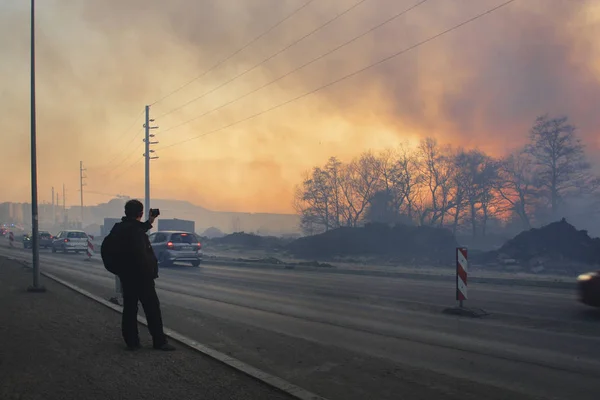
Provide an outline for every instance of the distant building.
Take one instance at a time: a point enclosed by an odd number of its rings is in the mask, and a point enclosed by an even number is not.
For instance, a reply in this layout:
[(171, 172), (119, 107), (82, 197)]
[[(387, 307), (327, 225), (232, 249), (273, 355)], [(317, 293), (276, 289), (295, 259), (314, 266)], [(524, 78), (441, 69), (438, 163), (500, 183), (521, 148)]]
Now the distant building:
[(11, 203), (5, 202), (0, 204), (0, 224), (8, 224), (13, 223), (11, 212)]
[(101, 236), (107, 236), (110, 232), (116, 223), (121, 222), (121, 218), (104, 218), (104, 223), (101, 227)]
[(158, 231), (182, 231), (195, 233), (195, 221), (178, 219), (162, 219), (158, 218)]
[[(8, 223), (21, 224), (29, 228), (31, 227), (31, 205), (28, 203), (23, 203), (5, 202), (0, 204), (0, 223)], [(46, 203), (40, 203), (38, 206), (38, 221), (41, 228), (46, 229), (52, 229), (57, 221), (54, 205)]]

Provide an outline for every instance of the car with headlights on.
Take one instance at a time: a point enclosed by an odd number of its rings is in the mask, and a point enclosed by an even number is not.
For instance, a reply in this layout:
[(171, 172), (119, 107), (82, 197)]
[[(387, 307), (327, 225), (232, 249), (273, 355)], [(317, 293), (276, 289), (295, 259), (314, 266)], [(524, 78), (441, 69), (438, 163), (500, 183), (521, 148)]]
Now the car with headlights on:
[(579, 299), (581, 303), (594, 307), (600, 307), (600, 271), (595, 272), (589, 272), (578, 276), (577, 280)]
[(22, 239), (23, 248), (27, 249), (32, 247), (32, 243), (31, 238), (32, 234), (30, 233), (25, 233), (27, 234), (23, 234)]
[[(39, 236), (39, 248), (48, 248), (52, 247), (53, 237), (49, 232), (45, 231), (39, 231), (38, 238)], [(31, 233), (23, 235), (23, 247), (27, 249), (28, 248), (32, 248), (32, 234)]]

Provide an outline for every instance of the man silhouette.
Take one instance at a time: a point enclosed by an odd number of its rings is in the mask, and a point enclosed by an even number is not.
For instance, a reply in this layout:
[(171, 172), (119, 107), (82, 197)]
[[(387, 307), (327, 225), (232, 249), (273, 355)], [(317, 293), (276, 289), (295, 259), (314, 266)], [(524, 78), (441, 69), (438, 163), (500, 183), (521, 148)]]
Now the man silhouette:
[(141, 346), (139, 336), (137, 317), (138, 313), (138, 302), (141, 302), (147, 321), (148, 328), (153, 339), (153, 347), (158, 350), (169, 351), (176, 350), (173, 346), (169, 344), (164, 333), (159, 299), (156, 292), (154, 279), (158, 278), (158, 263), (148, 237), (147, 233), (152, 227), (155, 217), (151, 216), (147, 222), (141, 222), (144, 212), (143, 204), (137, 200), (129, 200), (125, 205), (125, 215), (120, 223), (116, 224), (111, 232), (118, 238), (122, 263), (119, 276), (122, 288), (123, 303), (122, 324), (122, 335), (129, 350), (138, 350)]

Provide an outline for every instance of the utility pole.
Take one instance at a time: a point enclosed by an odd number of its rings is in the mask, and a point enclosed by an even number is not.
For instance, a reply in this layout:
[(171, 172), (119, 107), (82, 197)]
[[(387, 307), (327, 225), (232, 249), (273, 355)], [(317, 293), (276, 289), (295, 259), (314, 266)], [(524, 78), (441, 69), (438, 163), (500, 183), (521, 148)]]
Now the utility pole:
[(54, 187), (52, 187), (52, 195), (51, 199), (52, 203), (52, 222), (53, 226), (54, 226), (56, 219), (55, 200), (55, 196)]
[(62, 200), (63, 209), (62, 216), (62, 220), (61, 224), (65, 230), (67, 227), (67, 223), (66, 204), (66, 190), (64, 182), (63, 184), (63, 188), (62, 193), (63, 191)]
[(80, 161), (80, 193), (81, 223), (81, 229), (83, 229), (84, 225), (84, 208), (83, 191), (83, 187), (86, 185), (83, 180), (88, 177), (84, 176), (84, 171), (86, 171), (83, 167), (83, 163), (84, 162)]
[(30, 88), (31, 92), (30, 105), (31, 109), (30, 112), (31, 122), (30, 120), (31, 138), (31, 198), (32, 202), (31, 206), (32, 214), (32, 260), (33, 280), (32, 285), (28, 289), (29, 292), (44, 292), (45, 288), (40, 285), (39, 244), (38, 206), (37, 183), (37, 163), (36, 126), (36, 107), (35, 66), (35, 1), (31, 0), (31, 18), (30, 25), (31, 32), (30, 57)]
[(144, 125), (145, 131), (145, 136), (144, 140), (145, 146), (145, 151), (144, 155), (145, 161), (145, 193), (144, 210), (149, 216), (150, 202), (150, 161), (154, 159), (158, 159), (158, 156), (152, 156), (154, 150), (150, 149), (150, 146), (159, 143), (156, 141), (150, 141), (155, 135), (150, 133), (150, 129), (158, 129), (158, 127), (150, 126), (150, 123), (155, 121), (152, 119), (150, 119), (150, 106), (146, 104), (145, 109), (145, 121)]

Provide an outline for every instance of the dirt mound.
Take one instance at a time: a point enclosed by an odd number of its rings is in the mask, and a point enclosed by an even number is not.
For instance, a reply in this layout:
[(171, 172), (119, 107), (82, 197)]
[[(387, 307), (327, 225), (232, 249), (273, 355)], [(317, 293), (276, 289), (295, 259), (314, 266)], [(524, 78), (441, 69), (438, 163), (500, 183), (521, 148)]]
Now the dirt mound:
[(497, 251), (490, 254), (491, 256), (502, 259), (511, 259), (521, 263), (543, 263), (543, 260), (552, 260), (553, 262), (568, 261), (589, 264), (595, 264), (600, 263), (600, 238), (591, 238), (585, 230), (578, 230), (563, 218), (561, 221), (555, 222), (542, 227), (525, 231), (508, 241)]
[(271, 236), (261, 236), (254, 234), (242, 232), (238, 232), (221, 237), (212, 239), (212, 243), (222, 245), (236, 247), (258, 249), (278, 249), (284, 246), (285, 242), (283, 239)]
[(329, 231), (322, 234), (297, 239), (287, 246), (288, 251), (296, 257), (307, 259), (329, 259), (342, 256), (371, 256), (380, 257), (402, 262), (424, 262), (448, 264), (452, 260), (457, 243), (451, 232), (445, 229), (426, 227), (416, 227), (399, 224), (393, 227), (382, 224), (372, 223), (360, 228), (341, 228)]
[(215, 227), (209, 227), (203, 232), (202, 237), (206, 237), (210, 239), (219, 238), (220, 238), (226, 235), (222, 232), (222, 231)]

